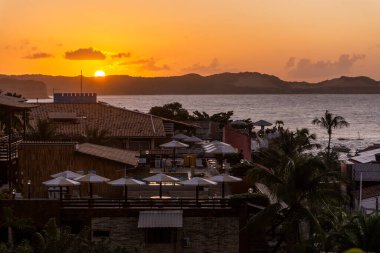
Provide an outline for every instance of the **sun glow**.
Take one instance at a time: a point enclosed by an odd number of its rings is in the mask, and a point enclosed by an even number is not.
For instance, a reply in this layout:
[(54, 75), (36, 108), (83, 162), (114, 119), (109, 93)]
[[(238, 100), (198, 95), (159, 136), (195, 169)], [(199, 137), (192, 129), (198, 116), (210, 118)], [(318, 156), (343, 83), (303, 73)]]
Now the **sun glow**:
[(94, 74), (95, 77), (105, 77), (106, 75), (104, 71), (102, 70), (97, 70)]

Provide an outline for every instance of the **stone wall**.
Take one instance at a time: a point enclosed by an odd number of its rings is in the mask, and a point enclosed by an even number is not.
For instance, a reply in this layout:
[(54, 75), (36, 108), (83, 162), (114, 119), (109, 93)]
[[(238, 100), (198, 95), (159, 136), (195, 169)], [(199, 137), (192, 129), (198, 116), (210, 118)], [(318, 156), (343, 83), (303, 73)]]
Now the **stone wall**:
[[(145, 244), (144, 229), (137, 229), (138, 217), (93, 217), (91, 223), (92, 230), (109, 231), (109, 237), (114, 244), (126, 246), (131, 249), (137, 248), (143, 253), (159, 252), (162, 253), (191, 253), (195, 252), (212, 253), (234, 253), (239, 252), (239, 217), (183, 217), (183, 228), (175, 229), (175, 233), (173, 243), (169, 244)], [(93, 237), (93, 240), (101, 240), (101, 237)], [(188, 245), (185, 246), (183, 242), (187, 238)]]
[(197, 252), (212, 253), (217, 253), (221, 252), (226, 253), (234, 253), (239, 252), (239, 219), (236, 217), (184, 217), (182, 233), (183, 233), (183, 238), (189, 238), (189, 247), (184, 247), (182, 252), (185, 253)]
[[(140, 250), (144, 249), (144, 233), (143, 229), (137, 229), (138, 217), (96, 217), (91, 219), (91, 225), (92, 231), (99, 230), (106, 231), (110, 231), (110, 238), (113, 244), (118, 245), (122, 245), (126, 246), (131, 249), (135, 249), (136, 248)], [(101, 240), (104, 238), (92, 236), (92, 240), (96, 241)]]

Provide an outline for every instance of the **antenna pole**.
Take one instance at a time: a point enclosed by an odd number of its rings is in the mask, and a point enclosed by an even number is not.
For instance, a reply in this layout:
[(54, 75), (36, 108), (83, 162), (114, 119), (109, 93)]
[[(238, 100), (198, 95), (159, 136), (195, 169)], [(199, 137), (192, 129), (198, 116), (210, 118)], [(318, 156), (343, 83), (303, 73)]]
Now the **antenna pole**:
[(83, 76), (82, 75), (82, 69), (81, 72), (81, 77), (80, 81), (81, 87), (81, 95), (83, 93), (82, 90), (82, 84), (83, 86), (82, 82), (83, 84), (82, 80)]

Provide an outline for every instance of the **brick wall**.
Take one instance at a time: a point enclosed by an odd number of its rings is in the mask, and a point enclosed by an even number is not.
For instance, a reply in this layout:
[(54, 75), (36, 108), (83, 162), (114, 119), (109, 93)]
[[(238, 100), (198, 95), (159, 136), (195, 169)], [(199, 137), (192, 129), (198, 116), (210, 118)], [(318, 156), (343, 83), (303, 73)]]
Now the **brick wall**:
[(238, 148), (239, 152), (242, 151), (245, 160), (251, 161), (251, 138), (248, 134), (244, 133), (232, 128), (231, 126), (226, 126), (223, 130), (223, 141), (231, 145), (236, 148)]

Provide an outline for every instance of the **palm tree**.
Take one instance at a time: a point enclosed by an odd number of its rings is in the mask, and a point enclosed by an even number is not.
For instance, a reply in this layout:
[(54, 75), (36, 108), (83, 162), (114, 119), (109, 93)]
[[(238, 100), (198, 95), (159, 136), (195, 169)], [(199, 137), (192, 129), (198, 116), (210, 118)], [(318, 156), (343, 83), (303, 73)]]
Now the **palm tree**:
[(266, 169), (257, 166), (250, 171), (250, 177), (254, 183), (260, 183), (262, 188), (262, 192), (268, 196), (271, 200), (271, 204), (256, 215), (250, 220), (251, 225), (269, 228), (266, 232), (268, 235), (273, 234), (277, 235), (276, 237), (275, 250), (285, 245), (287, 252), (295, 252), (297, 248), (305, 246), (307, 234), (323, 234), (323, 230), (315, 214), (317, 214), (319, 209), (323, 208), (324, 203), (329, 203), (333, 201), (341, 203), (342, 198), (339, 190), (340, 172), (328, 171), (324, 163), (319, 159), (309, 154), (299, 154), (288, 160), (287, 166), (279, 166), (273, 169)]
[(305, 151), (310, 150), (314, 148), (318, 148), (320, 146), (314, 143), (316, 138), (315, 134), (311, 134), (307, 128), (301, 128), (303, 129), (298, 129), (294, 132), (287, 129), (281, 132), (279, 136), (271, 140), (267, 149), (261, 149), (256, 158), (256, 162), (268, 167), (271, 168), (283, 167), (286, 166), (289, 160), (294, 158)]
[(329, 137), (328, 141), (327, 152), (330, 153), (331, 137), (333, 128), (334, 129), (341, 128), (350, 126), (349, 125), (349, 123), (341, 116), (335, 115), (326, 110), (325, 114), (323, 117), (319, 118), (315, 118), (312, 122), (312, 124), (320, 126), (325, 129), (326, 129)]
[(38, 119), (36, 127), (31, 131), (30, 138), (31, 140), (42, 141), (51, 141), (57, 138), (57, 126), (52, 123), (49, 119)]
[(87, 125), (85, 132), (85, 140), (86, 142), (100, 145), (106, 144), (110, 140), (109, 136), (109, 132), (108, 130), (95, 127), (96, 128), (89, 128)]

